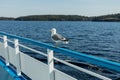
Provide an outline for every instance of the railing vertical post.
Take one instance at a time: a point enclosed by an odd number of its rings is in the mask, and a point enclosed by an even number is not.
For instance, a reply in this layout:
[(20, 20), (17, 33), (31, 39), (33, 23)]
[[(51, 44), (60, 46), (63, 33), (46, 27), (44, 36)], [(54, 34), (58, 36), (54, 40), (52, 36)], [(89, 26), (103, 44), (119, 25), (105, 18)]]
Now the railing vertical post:
[(55, 80), (54, 65), (54, 59), (53, 54), (53, 50), (47, 49), (48, 57), (48, 62), (49, 70), (49, 74), (50, 80)]
[(8, 47), (7, 36), (3, 36), (4, 48), (6, 52), (5, 53), (5, 60), (7, 67), (9, 64), (9, 54)]
[(17, 75), (21, 75), (21, 62), (20, 57), (19, 44), (18, 39), (15, 39), (14, 41), (15, 45), (15, 49), (16, 59), (16, 63), (17, 65), (16, 64), (17, 71)]

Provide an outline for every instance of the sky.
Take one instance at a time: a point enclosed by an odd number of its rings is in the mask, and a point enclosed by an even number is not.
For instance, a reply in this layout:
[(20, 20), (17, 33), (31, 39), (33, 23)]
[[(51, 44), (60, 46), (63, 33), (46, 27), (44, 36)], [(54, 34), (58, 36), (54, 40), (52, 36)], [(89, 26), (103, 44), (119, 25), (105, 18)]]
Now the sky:
[(31, 15), (46, 15), (50, 14), (50, 15), (54, 14), (58, 15), (62, 14), (60, 15), (74, 15), (91, 16), (97, 16), (109, 14), (120, 13), (120, 0), (0, 0), (0, 17), (15, 17)]

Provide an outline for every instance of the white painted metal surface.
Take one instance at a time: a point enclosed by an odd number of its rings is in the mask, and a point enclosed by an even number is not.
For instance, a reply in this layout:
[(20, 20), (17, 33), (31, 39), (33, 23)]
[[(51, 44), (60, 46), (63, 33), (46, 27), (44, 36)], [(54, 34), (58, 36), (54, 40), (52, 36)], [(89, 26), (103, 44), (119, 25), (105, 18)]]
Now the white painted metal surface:
[(21, 61), (20, 57), (19, 44), (18, 39), (16, 39), (14, 40), (15, 46), (14, 44), (16, 57), (15, 61), (16, 59), (16, 63), (17, 67), (16, 65), (17, 70), (17, 74), (20, 75), (21, 75)]
[(4, 47), (4, 45), (1, 41), (0, 43), (0, 54), (4, 59), (5, 57), (6, 51)]
[(15, 68), (17, 66), (16, 62), (17, 64), (16, 59), (15, 49), (9, 46), (8, 45), (9, 53), (9, 62), (13, 65), (14, 65)]
[(55, 80), (78, 80), (74, 78), (70, 76), (69, 76), (66, 74), (58, 70), (55, 70)]
[(9, 65), (9, 53), (7, 40), (7, 36), (3, 36), (4, 45), (5, 53), (6, 65)]
[(54, 59), (53, 54), (53, 50), (47, 49), (48, 57), (48, 61), (49, 73), (50, 80), (55, 80), (54, 65)]
[(49, 70), (48, 65), (45, 64), (27, 55), (23, 53), (21, 53), (21, 65), (22, 63), (21, 68), (23, 73), (24, 73), (28, 76), (33, 80), (50, 80), (49, 77)]

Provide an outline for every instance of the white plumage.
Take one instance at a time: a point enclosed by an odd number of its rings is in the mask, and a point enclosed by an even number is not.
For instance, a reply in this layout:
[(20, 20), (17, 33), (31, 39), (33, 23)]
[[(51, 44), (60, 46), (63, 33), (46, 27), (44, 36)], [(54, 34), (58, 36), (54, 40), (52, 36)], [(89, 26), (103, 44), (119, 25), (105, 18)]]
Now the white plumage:
[(69, 42), (68, 39), (67, 39), (61, 35), (57, 33), (55, 28), (52, 28), (51, 31), (51, 37), (54, 42), (55, 42), (56, 45), (56, 47), (58, 42), (62, 42), (66, 44), (70, 43)]

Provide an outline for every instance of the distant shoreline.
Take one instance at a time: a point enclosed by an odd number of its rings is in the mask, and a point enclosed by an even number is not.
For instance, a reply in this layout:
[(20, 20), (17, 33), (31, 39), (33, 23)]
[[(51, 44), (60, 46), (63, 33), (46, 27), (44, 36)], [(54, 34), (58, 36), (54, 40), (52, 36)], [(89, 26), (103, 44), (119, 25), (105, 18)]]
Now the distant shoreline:
[(109, 22), (120, 22), (120, 14), (112, 14), (108, 15), (98, 16), (91, 17), (76, 15), (37, 15), (23, 16), (15, 18), (11, 17), (0, 17), (0, 20), (6, 20), (21, 21), (93, 21), (102, 22), (100, 21)]

